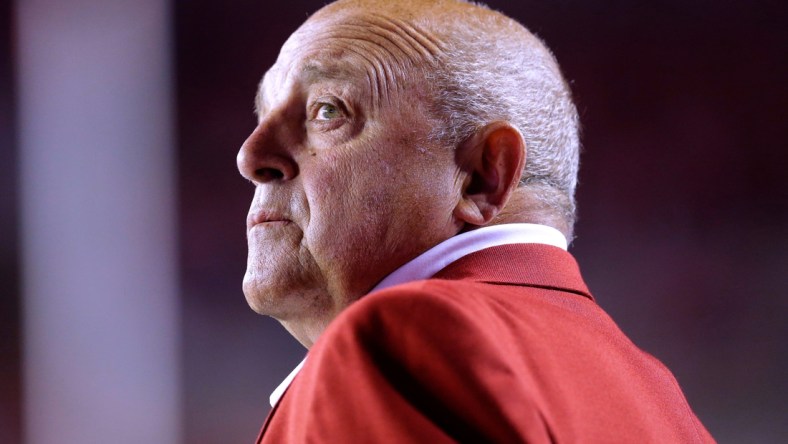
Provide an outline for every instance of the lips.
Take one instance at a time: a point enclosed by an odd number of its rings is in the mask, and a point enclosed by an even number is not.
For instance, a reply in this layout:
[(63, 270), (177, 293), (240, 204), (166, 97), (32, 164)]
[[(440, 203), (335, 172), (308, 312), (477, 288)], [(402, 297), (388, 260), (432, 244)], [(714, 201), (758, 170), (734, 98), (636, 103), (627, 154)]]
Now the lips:
[(274, 211), (258, 211), (250, 213), (247, 218), (247, 228), (250, 229), (257, 225), (264, 224), (278, 224), (291, 222), (291, 220), (282, 214)]

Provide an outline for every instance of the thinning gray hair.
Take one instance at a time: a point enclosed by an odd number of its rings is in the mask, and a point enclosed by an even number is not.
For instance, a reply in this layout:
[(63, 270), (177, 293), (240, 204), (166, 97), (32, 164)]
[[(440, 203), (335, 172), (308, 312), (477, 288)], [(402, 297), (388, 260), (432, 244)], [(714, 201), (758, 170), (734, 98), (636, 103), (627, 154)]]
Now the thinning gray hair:
[(545, 44), (512, 19), (492, 13), (447, 17), (438, 26), (444, 36), (443, 55), (434, 72), (427, 74), (434, 87), (435, 114), (440, 123), (434, 130), (431, 139), (445, 145), (456, 147), (486, 125), (495, 121), (507, 121), (521, 132), (526, 144), (526, 164), (519, 183), (539, 205), (538, 211), (549, 212), (551, 217), (559, 217), (566, 225), (565, 235), (571, 242), (576, 218), (575, 190), (577, 182), (580, 148), (578, 115), (568, 86), (553, 55)]

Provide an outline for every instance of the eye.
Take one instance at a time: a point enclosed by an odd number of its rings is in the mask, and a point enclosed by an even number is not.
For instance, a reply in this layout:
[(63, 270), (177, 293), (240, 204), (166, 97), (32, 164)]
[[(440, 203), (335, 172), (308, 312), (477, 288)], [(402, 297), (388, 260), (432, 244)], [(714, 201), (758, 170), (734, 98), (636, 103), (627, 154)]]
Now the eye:
[(341, 113), (339, 108), (331, 104), (325, 103), (320, 103), (316, 115), (315, 120), (329, 120), (341, 117)]

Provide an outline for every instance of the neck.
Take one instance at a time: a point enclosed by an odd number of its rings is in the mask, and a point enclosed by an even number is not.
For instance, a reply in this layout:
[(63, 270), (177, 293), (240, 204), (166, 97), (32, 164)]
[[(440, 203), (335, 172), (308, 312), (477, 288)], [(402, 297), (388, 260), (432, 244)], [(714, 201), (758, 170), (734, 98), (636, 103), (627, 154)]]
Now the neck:
[(322, 334), (329, 324), (339, 313), (342, 309), (342, 305), (335, 305), (330, 307), (313, 307), (315, 310), (306, 310), (298, 316), (289, 316), (285, 318), (277, 318), (281, 325), (297, 340), (306, 348), (310, 349)]
[(524, 187), (519, 187), (511, 195), (505, 206), (493, 219), (488, 225), (496, 225), (510, 223), (531, 223), (545, 225), (555, 228), (561, 232), (567, 239), (571, 239), (571, 230), (564, 219), (558, 215), (554, 209), (535, 197)]
[(284, 321), (280, 320), (280, 324), (297, 340), (306, 348), (310, 349), (325, 329), (330, 321), (328, 320), (290, 321), (292, 320)]

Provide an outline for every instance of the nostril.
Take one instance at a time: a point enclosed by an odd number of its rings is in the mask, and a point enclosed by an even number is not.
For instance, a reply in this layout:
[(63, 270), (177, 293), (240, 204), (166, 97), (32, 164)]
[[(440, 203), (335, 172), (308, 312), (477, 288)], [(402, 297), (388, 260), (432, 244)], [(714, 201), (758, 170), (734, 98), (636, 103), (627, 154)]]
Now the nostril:
[(260, 168), (255, 171), (255, 175), (257, 179), (262, 182), (272, 181), (282, 179), (284, 176), (283, 172), (277, 169), (273, 168)]

